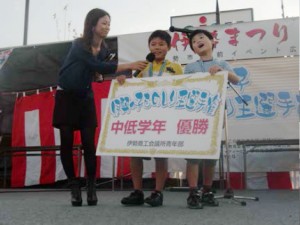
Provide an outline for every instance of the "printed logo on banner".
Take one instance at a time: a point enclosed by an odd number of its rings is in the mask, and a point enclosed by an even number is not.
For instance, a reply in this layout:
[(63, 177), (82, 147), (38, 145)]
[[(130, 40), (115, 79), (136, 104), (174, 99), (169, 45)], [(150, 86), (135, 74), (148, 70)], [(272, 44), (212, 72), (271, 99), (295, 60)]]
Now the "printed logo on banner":
[(11, 50), (7, 50), (0, 52), (0, 69), (2, 69), (2, 68), (8, 59), (11, 54), (13, 50), (14, 49), (9, 49)]

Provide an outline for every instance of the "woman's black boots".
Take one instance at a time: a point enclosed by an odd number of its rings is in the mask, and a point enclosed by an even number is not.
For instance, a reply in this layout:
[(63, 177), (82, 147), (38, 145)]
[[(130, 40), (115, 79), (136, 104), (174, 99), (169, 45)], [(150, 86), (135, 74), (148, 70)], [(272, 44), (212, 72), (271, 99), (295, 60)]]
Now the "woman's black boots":
[(72, 206), (81, 206), (82, 204), (81, 190), (80, 185), (80, 180), (77, 178), (73, 178), (69, 179), (69, 186), (71, 189), (71, 200)]
[[(80, 180), (77, 178), (72, 178), (70, 179), (69, 180), (69, 186), (71, 189), (71, 200), (72, 206), (82, 206), (82, 198), (81, 193)], [(93, 177), (91, 178), (87, 178), (87, 188), (86, 186), (87, 192), (87, 202), (89, 206), (92, 206), (97, 205), (98, 199), (97, 200), (96, 189), (95, 178)]]
[(92, 206), (97, 205), (98, 199), (97, 200), (96, 189), (95, 178), (93, 177), (88, 177), (87, 180), (87, 202), (89, 206)]

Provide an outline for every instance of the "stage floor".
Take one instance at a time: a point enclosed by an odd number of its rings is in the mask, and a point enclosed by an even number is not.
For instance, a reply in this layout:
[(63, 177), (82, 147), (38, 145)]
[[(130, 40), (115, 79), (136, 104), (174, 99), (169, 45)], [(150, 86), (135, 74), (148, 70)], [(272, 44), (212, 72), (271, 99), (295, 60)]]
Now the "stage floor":
[[(246, 200), (247, 206), (242, 206), (234, 203), (229, 199), (219, 199), (220, 207), (207, 207), (203, 209), (193, 210), (186, 207), (187, 192), (178, 192), (164, 191), (164, 205), (161, 207), (153, 208), (145, 205), (141, 206), (126, 207), (120, 204), (121, 198), (129, 194), (129, 191), (97, 191), (99, 201), (97, 206), (87, 206), (85, 201), (86, 195), (83, 191), (84, 203), (82, 207), (72, 207), (69, 202), (70, 198), (70, 193), (65, 190), (45, 190), (38, 189), (34, 190), (30, 189), (0, 189), (0, 225), (103, 225), (212, 225), (300, 225), (300, 210), (299, 191), (275, 190), (253, 191), (235, 191), (235, 195), (253, 197), (258, 197), (260, 201)], [(223, 195), (224, 191), (218, 190), (216, 195)], [(151, 193), (146, 190), (145, 194), (146, 196)]]

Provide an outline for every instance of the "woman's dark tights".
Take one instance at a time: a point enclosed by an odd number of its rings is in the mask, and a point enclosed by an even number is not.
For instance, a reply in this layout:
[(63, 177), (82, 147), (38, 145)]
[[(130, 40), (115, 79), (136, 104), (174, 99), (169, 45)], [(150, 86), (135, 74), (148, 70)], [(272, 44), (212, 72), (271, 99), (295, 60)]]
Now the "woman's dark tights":
[[(64, 170), (68, 178), (73, 178), (75, 177), (73, 157), (73, 145), (74, 131), (72, 127), (69, 127), (65, 126), (60, 128), (61, 148), (61, 159)], [(92, 178), (95, 177), (96, 167), (95, 145), (94, 142), (95, 132), (95, 128), (84, 128), (80, 130), (82, 146), (84, 151), (84, 157), (87, 175)]]

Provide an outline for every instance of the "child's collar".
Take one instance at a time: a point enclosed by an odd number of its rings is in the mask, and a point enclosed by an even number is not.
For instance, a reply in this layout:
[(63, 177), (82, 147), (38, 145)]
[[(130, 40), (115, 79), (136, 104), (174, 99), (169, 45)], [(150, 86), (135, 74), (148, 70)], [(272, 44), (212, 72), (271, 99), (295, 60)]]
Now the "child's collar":
[(210, 62), (214, 60), (213, 56), (212, 58), (203, 60), (203, 58), (202, 60), (201, 57), (199, 61), (206, 62)]
[(201, 60), (204, 62), (208, 62), (213, 61), (213, 57), (212, 59), (206, 60)]
[(154, 59), (153, 64), (158, 64), (156, 65), (163, 64), (165, 62), (167, 62), (167, 59), (165, 59), (163, 60), (158, 62), (155, 60)]

